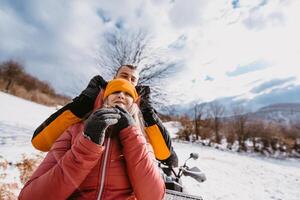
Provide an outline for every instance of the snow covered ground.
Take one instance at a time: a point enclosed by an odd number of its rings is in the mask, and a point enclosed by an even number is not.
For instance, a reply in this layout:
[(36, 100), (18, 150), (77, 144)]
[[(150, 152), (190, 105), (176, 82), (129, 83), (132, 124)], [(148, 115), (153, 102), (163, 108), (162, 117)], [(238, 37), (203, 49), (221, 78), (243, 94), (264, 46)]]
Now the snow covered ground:
[(199, 153), (199, 159), (195, 161), (193, 160), (190, 161), (190, 167), (194, 166), (198, 166), (201, 170), (205, 172), (207, 179), (205, 183), (198, 183), (191, 178), (186, 177), (182, 180), (187, 193), (203, 196), (204, 199), (225, 200), (239, 199), (248, 200), (252, 199), (271, 200), (293, 200), (300, 199), (300, 165), (299, 161), (291, 160), (276, 160), (268, 158), (254, 157), (239, 154), (231, 152), (225, 152), (207, 147), (203, 147), (198, 145), (179, 143), (175, 143), (176, 150), (179, 154), (180, 159), (182, 160), (188, 156), (190, 152), (195, 152)]
[(16, 159), (20, 159), (22, 154), (31, 154), (38, 153), (31, 144), (31, 139), (33, 132), (37, 126), (41, 124), (51, 113), (55, 112), (55, 108), (51, 107), (47, 107), (36, 103), (21, 99), (17, 97), (1, 92), (0, 93), (0, 155), (4, 156), (7, 160), (12, 161)]
[[(199, 183), (189, 177), (184, 177), (183, 182), (186, 192), (191, 194), (203, 196), (204, 199), (211, 200), (231, 200), (235, 199), (244, 200), (257, 199), (268, 200), (296, 200), (300, 199), (300, 160), (278, 160), (253, 156), (218, 150), (193, 144), (175, 142), (174, 145), (181, 165), (192, 151), (199, 153), (199, 159), (188, 162), (190, 167), (197, 166), (206, 173), (207, 181)], [(20, 159), (22, 153), (29, 155), (39, 153), (31, 145), (30, 141), (34, 129), (56, 109), (54, 108), (46, 107), (15, 97), (0, 92), (0, 155), (9, 161), (15, 163)], [(16, 169), (11, 169), (7, 171), (8, 175), (5, 180), (0, 180), (2, 182), (16, 181), (19, 175)], [(173, 136), (179, 127), (177, 123), (167, 123), (166, 125)]]

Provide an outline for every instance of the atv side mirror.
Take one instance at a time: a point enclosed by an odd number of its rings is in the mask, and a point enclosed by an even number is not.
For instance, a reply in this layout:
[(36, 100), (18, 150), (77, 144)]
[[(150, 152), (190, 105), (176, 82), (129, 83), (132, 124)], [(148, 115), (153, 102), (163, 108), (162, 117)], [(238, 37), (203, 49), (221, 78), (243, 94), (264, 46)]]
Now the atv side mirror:
[(192, 158), (195, 160), (198, 159), (199, 156), (198, 153), (191, 153), (190, 156), (185, 162), (183, 166), (186, 166), (187, 161)]
[(199, 158), (199, 154), (197, 153), (191, 153), (190, 156), (190, 158), (193, 158), (195, 160)]

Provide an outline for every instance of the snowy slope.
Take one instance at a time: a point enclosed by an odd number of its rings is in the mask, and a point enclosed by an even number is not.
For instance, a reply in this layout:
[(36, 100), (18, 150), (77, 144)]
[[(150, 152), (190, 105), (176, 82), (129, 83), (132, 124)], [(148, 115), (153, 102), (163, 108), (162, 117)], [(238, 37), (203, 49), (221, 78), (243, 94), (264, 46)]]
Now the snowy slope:
[(2, 92), (0, 92), (0, 149), (1, 155), (9, 159), (13, 159), (20, 158), (22, 153), (30, 154), (39, 152), (32, 147), (30, 141), (33, 133), (36, 127), (44, 121), (51, 113), (55, 112), (55, 108), (48, 107), (13, 96)]
[(7, 124), (16, 124), (21, 126), (30, 128), (34, 128), (40, 124), (49, 114), (54, 112), (56, 108), (48, 107), (44, 106), (33, 102), (16, 97), (2, 92), (0, 92), (0, 102), (1, 100), (0, 109), (0, 121)]
[[(300, 162), (295, 160), (277, 160), (266, 158), (257, 157), (218, 150), (193, 144), (174, 142), (174, 146), (179, 158), (181, 165), (191, 152), (198, 152), (200, 156), (198, 160), (189, 162), (189, 167), (197, 166), (206, 173), (207, 181), (203, 183), (199, 183), (188, 177), (183, 177), (183, 182), (187, 193), (203, 196), (206, 200), (230, 200), (234, 199), (245, 200), (255, 199), (270, 200), (278, 199), (287, 200), (298, 200), (300, 196)], [(22, 153), (28, 154), (39, 153), (32, 148), (30, 141), (33, 132), (36, 127), (56, 109), (43, 106), (2, 93), (0, 93), (0, 154), (6, 159), (13, 162), (17, 161)], [(180, 126), (177, 123), (171, 122), (166, 124), (173, 137)], [(18, 171), (10, 168), (8, 177), (5, 181), (12, 181), (18, 179)]]

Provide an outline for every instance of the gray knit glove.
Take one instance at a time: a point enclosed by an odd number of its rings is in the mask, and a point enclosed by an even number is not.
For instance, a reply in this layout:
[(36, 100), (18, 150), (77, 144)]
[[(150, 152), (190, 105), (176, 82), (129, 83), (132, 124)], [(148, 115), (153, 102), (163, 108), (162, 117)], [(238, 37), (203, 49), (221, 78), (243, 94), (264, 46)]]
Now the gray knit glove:
[(84, 135), (88, 136), (94, 143), (101, 145), (103, 144), (105, 136), (105, 132), (108, 127), (112, 125), (116, 124), (121, 117), (119, 113), (120, 112), (118, 109), (114, 108), (101, 108), (90, 115), (88, 119), (86, 120), (84, 128)]
[(114, 126), (115, 130), (119, 132), (124, 129), (128, 127), (129, 126), (135, 125), (135, 121), (131, 115), (124, 109), (117, 105), (116, 107), (119, 111), (120, 116), (121, 116), (119, 120), (118, 119), (118, 123)]

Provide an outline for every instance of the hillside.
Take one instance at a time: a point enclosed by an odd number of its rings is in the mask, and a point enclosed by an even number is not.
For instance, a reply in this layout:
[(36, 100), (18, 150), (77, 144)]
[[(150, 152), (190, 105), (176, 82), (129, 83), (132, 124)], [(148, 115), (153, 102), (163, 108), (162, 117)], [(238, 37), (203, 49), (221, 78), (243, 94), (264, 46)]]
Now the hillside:
[[(14, 158), (20, 158), (21, 154), (24, 153), (30, 154), (33, 153), (38, 153), (32, 146), (30, 141), (34, 130), (40, 124), (57, 109), (53, 107), (48, 107), (26, 100), (1, 92), (0, 93), (0, 102), (1, 100), (0, 108), (1, 112), (0, 117), (0, 151), (2, 156)], [(13, 149), (10, 147), (14, 147)]]
[(41, 80), (37, 77), (35, 77), (26, 72), (22, 64), (12, 60), (0, 63), (0, 91), (1, 91), (32, 101), (45, 105), (51, 106), (60, 105), (64, 105), (72, 99), (64, 95), (59, 94), (46, 82)]
[(275, 104), (267, 106), (264, 107), (258, 110), (257, 112), (253, 113), (252, 117), (261, 119), (265, 120), (279, 123), (288, 126), (293, 124), (294, 125), (300, 124), (300, 103), (286, 103), (282, 104)]
[[(206, 200), (215, 200), (219, 199), (226, 200), (240, 199), (247, 200), (261, 199), (266, 200), (283, 199), (294, 200), (298, 200), (300, 195), (300, 161), (291, 159), (283, 160), (278, 160), (223, 151), (218, 150), (193, 143), (174, 142), (174, 148), (178, 155), (180, 164), (182, 164), (192, 151), (199, 153), (199, 159), (195, 161), (190, 161), (188, 166), (198, 166), (206, 175), (207, 181), (203, 183), (199, 183), (188, 177), (183, 177), (184, 190), (188, 193), (202, 196)], [(4, 185), (10, 184), (14, 189), (8, 189), (16, 195), (17, 195), (23, 185), (20, 180), (20, 172), (17, 167), (16, 164), (22, 160), (22, 153), (29, 157), (39, 154), (32, 146), (30, 142), (31, 137), (34, 130), (45, 118), (56, 110), (51, 107), (47, 107), (0, 92), (0, 111), (0, 151), (0, 174), (6, 174), (0, 180), (0, 192), (5, 190)], [(179, 127), (178, 123), (170, 122), (165, 124), (172, 135), (175, 135)], [(2, 168), (2, 163), (12, 163), (6, 168)]]

